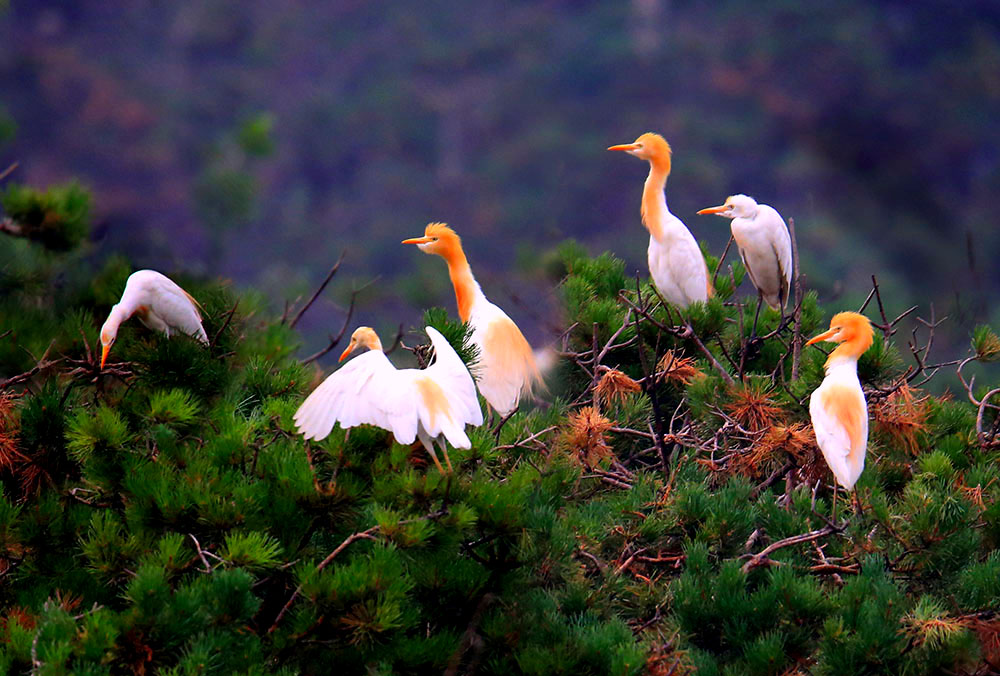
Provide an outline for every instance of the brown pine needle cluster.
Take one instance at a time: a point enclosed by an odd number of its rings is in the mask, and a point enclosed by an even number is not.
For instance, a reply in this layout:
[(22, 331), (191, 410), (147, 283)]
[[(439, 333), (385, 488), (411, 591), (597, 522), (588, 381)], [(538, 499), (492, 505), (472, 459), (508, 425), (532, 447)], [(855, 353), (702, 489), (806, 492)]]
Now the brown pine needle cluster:
[(686, 386), (694, 379), (703, 375), (697, 367), (694, 359), (680, 355), (672, 350), (667, 350), (659, 362), (657, 369), (662, 381), (673, 382)]
[(588, 468), (595, 468), (602, 460), (614, 457), (613, 452), (606, 440), (605, 434), (614, 424), (601, 414), (596, 407), (588, 406), (569, 414), (567, 418), (567, 424), (559, 440), (559, 446), (569, 451)]
[(962, 617), (953, 617), (943, 614), (937, 617), (925, 618), (917, 617), (913, 612), (903, 618), (904, 632), (909, 635), (914, 645), (918, 647), (926, 643), (934, 645), (942, 645), (952, 636), (967, 629), (969, 623)]
[(595, 388), (595, 394), (599, 402), (606, 406), (610, 402), (615, 401), (622, 402), (628, 395), (640, 392), (642, 387), (636, 381), (617, 369), (607, 369)]
[(756, 433), (774, 426), (782, 415), (783, 411), (773, 400), (770, 396), (770, 390), (767, 385), (757, 380), (747, 380), (743, 386), (731, 390), (732, 400), (724, 405), (725, 410), (742, 428), (751, 433)]
[(912, 455), (917, 455), (920, 447), (919, 441), (920, 436), (926, 429), (926, 421), (929, 414), (929, 396), (916, 396), (915, 390), (904, 384), (896, 391), (879, 403), (872, 407), (872, 417), (879, 433), (889, 438), (897, 446), (906, 450)]
[(747, 451), (736, 454), (731, 462), (730, 466), (734, 472), (747, 477), (757, 479), (791, 459), (796, 466), (807, 467), (815, 461), (818, 454), (811, 429), (806, 424), (796, 423), (788, 426), (775, 425), (766, 430)]
[(969, 626), (976, 634), (980, 644), (984, 661), (994, 670), (1000, 670), (1000, 619), (989, 620), (974, 618), (967, 621)]

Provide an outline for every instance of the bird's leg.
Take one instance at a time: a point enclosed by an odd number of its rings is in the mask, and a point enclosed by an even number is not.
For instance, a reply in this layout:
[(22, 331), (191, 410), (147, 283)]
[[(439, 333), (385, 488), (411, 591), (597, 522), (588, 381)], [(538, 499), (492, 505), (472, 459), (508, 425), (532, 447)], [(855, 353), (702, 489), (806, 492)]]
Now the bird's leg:
[(494, 435), (495, 442), (499, 441), (500, 432), (502, 428), (505, 424), (514, 414), (518, 412), (519, 407), (515, 407), (511, 412), (504, 416), (500, 419), (499, 423), (493, 431)]
[(740, 371), (742, 375), (743, 370), (742, 366), (745, 361), (749, 359), (753, 359), (757, 353), (757, 345), (760, 341), (757, 334), (757, 327), (762, 304), (763, 300), (763, 296), (762, 292), (758, 291), (758, 301), (754, 320), (752, 325), (751, 334), (744, 346), (741, 357), (741, 367)]
[(836, 511), (836, 506), (838, 490), (838, 486), (835, 480), (833, 486), (832, 512), (831, 516), (831, 520), (833, 524), (837, 524)]
[(445, 471), (438, 458), (433, 448), (433, 444), (425, 444), (426, 449), (431, 457), (437, 468), (442, 475), (444, 475)]
[(454, 473), (453, 467), (448, 454), (446, 443), (442, 440), (438, 440), (441, 444), (441, 449), (443, 454), (445, 458), (448, 469), (449, 475)]
[(763, 300), (763, 296), (762, 292), (758, 290), (758, 301), (754, 321), (752, 327), (751, 336), (748, 345), (754, 344), (757, 340), (757, 326)]
[(855, 515), (861, 516), (862, 512), (862, 507), (856, 491), (852, 492), (852, 504)]

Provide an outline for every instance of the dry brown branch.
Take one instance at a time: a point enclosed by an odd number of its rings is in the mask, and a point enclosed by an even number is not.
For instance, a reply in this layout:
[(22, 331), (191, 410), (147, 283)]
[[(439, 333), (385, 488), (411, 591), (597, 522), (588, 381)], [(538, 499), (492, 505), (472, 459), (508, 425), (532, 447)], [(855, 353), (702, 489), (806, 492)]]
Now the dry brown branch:
[(308, 364), (326, 355), (336, 347), (345, 334), (350, 324), (351, 319), (354, 313), (356, 298), (359, 293), (373, 283), (376, 280), (372, 280), (364, 285), (352, 291), (350, 298), (348, 310), (341, 328), (336, 336), (330, 335), (328, 344), (325, 348), (302, 360), (302, 364)]
[(763, 565), (765, 561), (770, 562), (768, 555), (779, 549), (815, 540), (837, 532), (837, 528), (829, 524), (822, 528), (811, 532), (799, 535), (788, 537), (773, 543), (757, 554), (752, 556), (742, 567), (742, 572), (747, 573), (752, 569), (760, 565)]
[[(320, 295), (335, 275), (339, 268), (346, 254), (345, 250), (340, 256), (317, 289), (301, 309), (297, 313), (288, 326), (295, 327), (305, 313), (312, 305)], [(282, 320), (284, 323), (285, 316)]]
[(801, 307), (803, 300), (801, 281), (801, 274), (794, 218), (789, 217), (788, 222), (789, 231), (792, 247), (794, 278), (793, 312), (795, 317), (792, 344), (792, 361), (791, 380), (798, 380), (802, 345), (801, 326)]
[(19, 166), (19, 162), (15, 161), (0, 173), (0, 181), (4, 180), (14, 172)]
[[(723, 267), (723, 263), (734, 240), (734, 237), (730, 234), (729, 238), (722, 254), (718, 260), (717, 266), (712, 279), (712, 284), (713, 290), (717, 285), (717, 279), (719, 272)], [(734, 293), (735, 291), (735, 285), (734, 287)]]

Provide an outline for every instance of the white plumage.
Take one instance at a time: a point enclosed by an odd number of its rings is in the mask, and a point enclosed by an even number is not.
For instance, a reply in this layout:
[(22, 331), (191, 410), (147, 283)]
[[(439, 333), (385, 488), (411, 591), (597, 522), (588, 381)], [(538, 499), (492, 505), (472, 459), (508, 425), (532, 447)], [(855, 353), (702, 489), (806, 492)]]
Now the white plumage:
[(697, 301), (704, 302), (713, 294), (704, 257), (694, 237), (682, 221), (669, 210), (664, 193), (665, 185), (672, 168), (672, 150), (664, 138), (657, 133), (643, 133), (634, 143), (611, 146), (608, 150), (624, 152), (649, 162), (650, 170), (644, 185), (641, 204), (641, 221), (649, 232), (648, 263), (651, 277), (656, 288), (668, 302), (683, 308)]
[(723, 205), (700, 210), (698, 214), (715, 214), (732, 219), (731, 230), (742, 260), (752, 281), (764, 300), (773, 310), (779, 310), (787, 304), (793, 271), (791, 239), (785, 221), (775, 209), (765, 204), (759, 204), (752, 198), (745, 195), (729, 196)]
[(839, 346), (829, 355), (825, 365), (826, 376), (821, 384), (812, 394), (810, 400), (810, 413), (817, 443), (837, 482), (848, 490), (852, 489), (864, 469), (869, 427), (867, 404), (857, 373), (857, 361), (873, 342), (873, 329), (867, 317), (855, 312), (840, 312), (831, 319), (829, 330), (807, 341), (807, 346), (822, 341), (838, 342)]
[(810, 413), (818, 445), (827, 463), (839, 484), (851, 491), (864, 468), (869, 426), (866, 401), (856, 371), (857, 362), (844, 360), (830, 365), (823, 383), (810, 396)]
[(308, 439), (321, 440), (330, 434), (334, 425), (338, 423), (345, 429), (363, 424), (375, 425), (392, 432), (397, 442), (409, 445), (418, 437), (440, 469), (432, 441), (442, 437), (457, 448), (470, 448), (471, 443), (465, 431), (466, 424), (481, 425), (483, 418), (472, 377), (461, 359), (443, 336), (432, 327), (425, 327), (434, 348), (434, 362), (425, 369), (397, 369), (383, 352), (377, 337), (370, 328), (362, 327), (355, 331), (342, 359), (357, 347), (369, 347), (370, 351), (355, 358), (328, 377), (309, 395), (294, 415), (297, 429)]
[(115, 341), (120, 324), (135, 314), (146, 327), (170, 336), (178, 332), (191, 336), (205, 344), (209, 342), (203, 326), (197, 302), (177, 284), (161, 273), (151, 270), (141, 270), (132, 274), (128, 279), (120, 301), (112, 309), (101, 330), (102, 356), (102, 369), (112, 345)]

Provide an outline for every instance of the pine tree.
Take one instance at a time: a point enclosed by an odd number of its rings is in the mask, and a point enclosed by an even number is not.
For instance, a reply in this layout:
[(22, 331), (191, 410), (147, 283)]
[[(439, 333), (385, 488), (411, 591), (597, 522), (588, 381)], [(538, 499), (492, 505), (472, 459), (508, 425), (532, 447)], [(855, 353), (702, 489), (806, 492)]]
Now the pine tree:
[[(550, 380), (551, 402), (519, 411), (501, 429), (471, 429), (472, 449), (451, 451), (456, 474), (442, 477), (419, 450), (396, 444), (384, 430), (363, 426), (308, 444), (295, 434), (291, 415), (320, 377), (320, 368), (299, 358), (296, 330), (253, 294), (239, 294), (211, 280), (182, 279), (203, 306), (209, 347), (185, 336), (165, 337), (132, 322), (122, 325), (111, 368), (98, 370), (94, 350), (98, 329), (131, 269), (126, 260), (85, 257), (89, 195), (75, 186), (45, 191), (7, 187), (0, 323), (0, 666), (7, 673), (153, 673), (582, 674), (983, 673), (1000, 655), (1000, 491), (996, 408), (965, 372), (1000, 355), (1000, 340), (990, 328), (977, 328), (953, 397), (923, 391), (921, 381), (946, 367), (928, 354), (930, 342), (907, 349), (896, 334), (905, 318), (877, 317), (881, 336), (859, 364), (872, 415), (869, 461), (853, 500), (830, 519), (831, 479), (813, 438), (805, 402), (822, 377), (823, 353), (794, 347), (834, 310), (819, 307), (814, 293), (799, 294), (789, 322), (765, 308), (756, 341), (750, 341), (754, 302), (735, 293), (744, 272), (738, 261), (717, 272), (715, 298), (682, 312), (664, 305), (646, 279), (627, 277), (622, 261), (607, 253), (592, 259), (571, 243), (562, 247), (558, 267), (568, 329), (559, 367)], [(425, 316), (471, 362), (466, 329), (437, 309)], [(426, 360), (426, 346), (415, 346), (412, 361)]]

